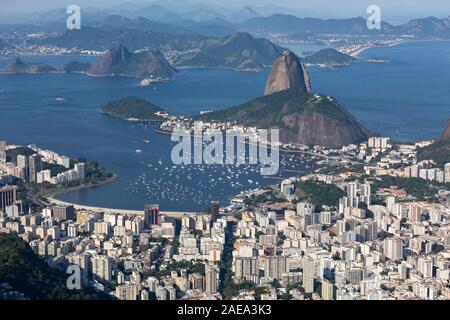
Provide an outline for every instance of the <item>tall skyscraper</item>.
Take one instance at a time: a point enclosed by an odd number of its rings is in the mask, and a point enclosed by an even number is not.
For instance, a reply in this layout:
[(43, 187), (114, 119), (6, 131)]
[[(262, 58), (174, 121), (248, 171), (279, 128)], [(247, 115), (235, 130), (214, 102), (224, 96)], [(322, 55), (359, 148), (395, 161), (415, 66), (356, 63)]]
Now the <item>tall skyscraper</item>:
[(220, 217), (219, 210), (220, 206), (218, 201), (211, 201), (210, 208), (211, 221), (211, 225)]
[(265, 277), (269, 277), (275, 279), (281, 279), (283, 273), (286, 273), (288, 269), (287, 264), (287, 257), (283, 256), (267, 256), (266, 258), (265, 256), (264, 269), (264, 275)]
[(60, 205), (52, 207), (53, 217), (59, 220), (75, 220), (75, 213), (74, 206), (72, 205)]
[(314, 260), (308, 257), (306, 257), (303, 261), (303, 287), (306, 293), (310, 293), (314, 292), (314, 281), (315, 267)]
[(29, 156), (29, 181), (32, 182), (37, 182), (37, 173), (41, 171), (42, 169), (42, 163), (41, 156), (37, 154), (36, 154)]
[(388, 258), (392, 260), (402, 260), (403, 258), (403, 243), (401, 239), (399, 238), (388, 238), (384, 240), (384, 255)]
[(12, 205), (16, 202), (16, 193), (17, 187), (15, 186), (6, 186), (1, 188), (0, 189), (0, 211), (6, 212), (6, 207), (8, 207)]
[(18, 155), (17, 158), (17, 167), (19, 171), (19, 178), (25, 180), (25, 181), (29, 181), (29, 164), (28, 157), (24, 155)]
[(77, 163), (74, 165), (74, 169), (77, 173), (80, 180), (84, 180), (86, 176), (85, 171), (85, 164), (83, 163)]
[(235, 273), (236, 282), (250, 281), (256, 283), (258, 278), (259, 265), (257, 257), (237, 257), (235, 260)]
[(334, 300), (334, 286), (332, 282), (325, 279), (323, 280), (322, 281), (322, 296), (323, 300)]
[(159, 205), (146, 205), (144, 209), (144, 227), (146, 228), (150, 228), (155, 225), (160, 225), (161, 221), (160, 220), (159, 209)]
[(112, 279), (112, 261), (111, 257), (105, 256), (93, 256), (92, 259), (92, 273), (94, 277), (103, 280), (107, 281), (111, 281)]
[(206, 265), (205, 268), (205, 291), (210, 294), (217, 293), (218, 289), (218, 278), (219, 272), (217, 267), (213, 265)]
[(0, 141), (0, 163), (6, 163), (6, 141)]
[(349, 207), (353, 208), (358, 207), (359, 202), (358, 193), (358, 182), (349, 182), (347, 188), (347, 196), (349, 203)]
[(450, 163), (446, 163), (448, 164), (445, 164), (444, 169), (444, 179), (446, 183), (449, 183), (450, 181)]

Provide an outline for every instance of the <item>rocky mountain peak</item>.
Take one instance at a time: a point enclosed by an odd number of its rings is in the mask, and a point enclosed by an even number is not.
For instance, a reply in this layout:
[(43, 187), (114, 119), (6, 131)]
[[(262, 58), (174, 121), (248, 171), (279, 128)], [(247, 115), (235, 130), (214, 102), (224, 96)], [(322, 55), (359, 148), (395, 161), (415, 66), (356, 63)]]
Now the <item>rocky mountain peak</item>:
[(265, 95), (269, 95), (276, 92), (293, 89), (303, 93), (309, 93), (311, 89), (310, 79), (308, 73), (304, 64), (299, 57), (290, 51), (285, 51), (274, 61), (271, 72), (266, 83), (265, 91)]
[(449, 140), (450, 142), (450, 119), (449, 119), (446, 126), (441, 134), (439, 138), (440, 141), (445, 141)]

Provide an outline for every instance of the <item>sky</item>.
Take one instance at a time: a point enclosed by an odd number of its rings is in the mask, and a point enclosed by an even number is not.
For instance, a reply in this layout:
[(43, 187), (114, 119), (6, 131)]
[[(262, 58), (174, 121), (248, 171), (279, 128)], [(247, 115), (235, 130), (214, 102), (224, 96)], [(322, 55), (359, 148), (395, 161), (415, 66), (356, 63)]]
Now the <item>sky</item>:
[(125, 3), (148, 3), (159, 2), (163, 4), (168, 1), (194, 2), (224, 7), (232, 9), (236, 9), (244, 6), (261, 7), (267, 4), (284, 7), (292, 10), (293, 14), (303, 17), (305, 16), (323, 18), (339, 18), (359, 16), (365, 16), (367, 7), (373, 4), (380, 6), (383, 18), (385, 20), (393, 23), (398, 22), (403, 22), (409, 19), (429, 16), (446, 17), (450, 14), (450, 0), (157, 0), (42, 0), (0, 0), (0, 15), (4, 14), (27, 13), (38, 11), (40, 12), (52, 9), (66, 7), (71, 4), (76, 4), (82, 7), (104, 7), (117, 5)]

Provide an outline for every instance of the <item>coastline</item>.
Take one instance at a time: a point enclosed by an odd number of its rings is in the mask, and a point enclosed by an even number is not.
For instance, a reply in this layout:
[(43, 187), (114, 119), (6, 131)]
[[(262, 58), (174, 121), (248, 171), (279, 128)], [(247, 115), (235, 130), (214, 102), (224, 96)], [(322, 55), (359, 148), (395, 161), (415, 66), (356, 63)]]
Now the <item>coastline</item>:
[[(73, 205), (76, 210), (81, 210), (94, 211), (112, 214), (123, 215), (140, 216), (144, 216), (144, 210), (120, 209), (90, 206), (77, 204), (63, 201), (51, 197), (47, 199), (53, 204), (58, 205)], [(206, 213), (198, 211), (160, 211), (160, 214), (165, 215), (172, 218), (179, 219), (186, 215), (201, 215)]]
[(64, 188), (60, 188), (56, 190), (51, 190), (45, 191), (41, 194), (39, 193), (35, 195), (32, 198), (37, 201), (35, 202), (41, 203), (40, 199), (51, 200), (60, 201), (56, 199), (53, 198), (58, 195), (69, 193), (82, 190), (91, 188), (111, 183), (118, 179), (119, 175), (115, 172), (113, 172), (113, 176), (112, 177), (105, 180), (94, 183), (87, 183), (72, 187)]
[(165, 120), (163, 119), (146, 119), (130, 118), (126, 118), (119, 115), (116, 115), (110, 112), (108, 112), (100, 110), (100, 114), (111, 117), (123, 120), (129, 122), (151, 122), (149, 123), (156, 122), (161, 122)]
[(385, 48), (394, 47), (399, 45), (412, 43), (431, 42), (437, 42), (435, 41), (442, 42), (446, 42), (450, 41), (450, 39), (428, 39), (430, 40), (423, 39), (425, 40), (417, 39), (415, 39), (411, 40), (403, 40), (396, 43), (391, 44), (387, 45), (377, 45), (369, 46), (362, 48), (354, 53), (355, 55), (352, 54), (350, 55), (356, 58), (366, 58), (359, 55), (366, 51), (373, 48)]

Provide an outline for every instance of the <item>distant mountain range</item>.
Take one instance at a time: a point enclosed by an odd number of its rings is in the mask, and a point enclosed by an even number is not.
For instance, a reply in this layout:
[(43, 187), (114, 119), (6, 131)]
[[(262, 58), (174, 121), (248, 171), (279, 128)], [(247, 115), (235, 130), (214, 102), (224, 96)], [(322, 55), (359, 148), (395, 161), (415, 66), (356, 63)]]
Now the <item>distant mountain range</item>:
[(231, 22), (236, 23), (241, 23), (245, 21), (254, 18), (258, 18), (262, 16), (256, 11), (250, 7), (247, 6), (247, 7), (242, 8), (241, 10), (233, 14), (229, 19)]
[[(434, 37), (450, 37), (450, 27), (449, 18), (440, 19), (435, 17), (416, 19), (400, 25), (394, 25), (383, 21), (381, 30), (368, 30), (365, 17), (358, 17), (342, 19), (325, 19), (295, 16), (296, 12), (288, 8), (269, 4), (232, 10), (211, 3), (205, 4), (191, 3), (175, 0), (165, 0), (150, 4), (126, 4), (108, 8), (87, 8), (83, 10), (83, 26), (96, 27), (104, 27), (117, 29), (124, 28), (137, 28), (149, 31), (169, 33), (189, 32), (209, 36), (223, 36), (235, 32), (248, 32), (256, 34), (272, 33), (330, 35), (397, 35), (408, 35), (421, 38)], [(13, 16), (2, 16), (1, 31), (2, 25), (13, 24), (29, 25), (27, 28), (33, 29), (38, 25), (44, 30), (48, 30), (48, 26), (61, 30), (65, 29), (65, 22), (67, 18), (66, 8), (62, 8), (41, 13), (17, 15)], [(315, 16), (316, 12), (301, 12), (307, 16)]]
[(122, 45), (132, 50), (147, 48), (169, 52), (171, 62), (177, 67), (206, 67), (229, 68), (246, 71), (260, 71), (266, 65), (270, 65), (284, 49), (265, 39), (257, 39), (246, 33), (235, 33), (225, 37), (219, 38), (206, 37), (193, 34), (181, 34), (177, 35), (165, 33), (160, 33), (126, 29), (108, 31), (92, 28), (84, 28), (80, 30), (66, 31), (62, 36), (47, 39), (46, 43), (52, 44), (60, 47), (99, 50), (103, 50)]

